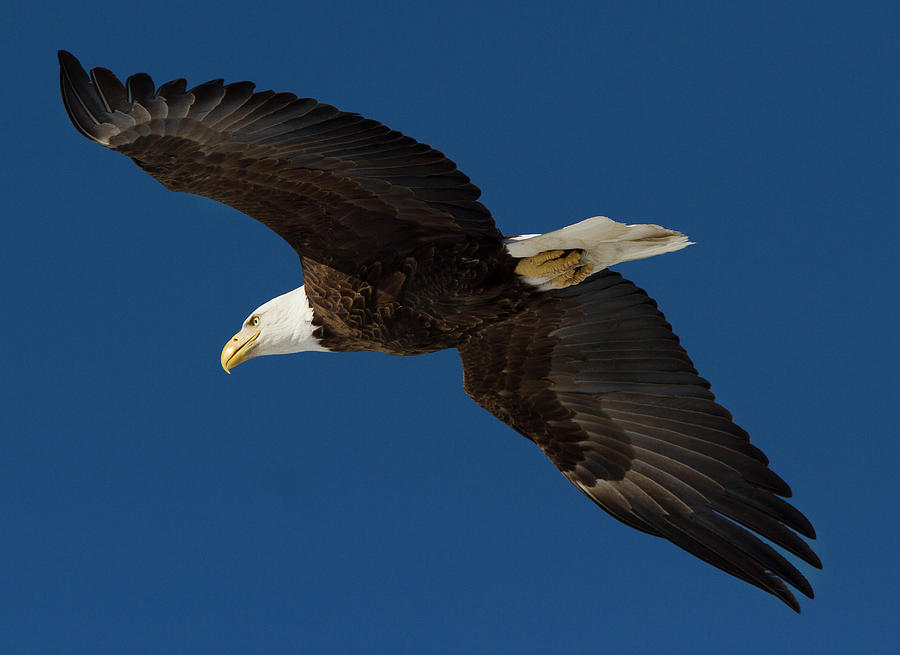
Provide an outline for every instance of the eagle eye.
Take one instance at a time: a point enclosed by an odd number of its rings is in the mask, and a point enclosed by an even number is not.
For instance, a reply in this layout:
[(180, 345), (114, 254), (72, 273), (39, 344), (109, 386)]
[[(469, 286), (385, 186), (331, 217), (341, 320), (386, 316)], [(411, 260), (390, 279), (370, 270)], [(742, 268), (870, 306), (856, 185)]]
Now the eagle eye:
[(254, 315), (249, 319), (248, 324), (253, 327), (257, 327), (260, 323), (260, 318), (258, 315)]

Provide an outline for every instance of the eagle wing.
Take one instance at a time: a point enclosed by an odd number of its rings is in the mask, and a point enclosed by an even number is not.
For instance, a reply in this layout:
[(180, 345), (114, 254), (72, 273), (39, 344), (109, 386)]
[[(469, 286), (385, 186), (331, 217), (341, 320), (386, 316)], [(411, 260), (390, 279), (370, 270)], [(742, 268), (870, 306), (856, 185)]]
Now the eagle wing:
[(799, 606), (787, 583), (811, 598), (814, 591), (801, 573), (776, 550), (752, 534), (751, 530), (820, 569), (821, 561), (798, 534), (814, 539), (813, 526), (798, 510), (780, 498), (792, 495), (789, 486), (768, 467), (768, 460), (713, 396), (652, 299), (618, 274), (607, 269), (581, 284), (559, 292), (537, 295), (527, 311), (481, 331), (460, 349), (466, 391), (475, 401), (535, 443), (576, 487), (611, 515), (634, 528), (667, 539), (701, 559), (776, 596), (799, 612)]
[(130, 76), (124, 85), (108, 69), (93, 68), (88, 76), (74, 55), (60, 50), (61, 91), (68, 114), (77, 129), (93, 141), (128, 156), (170, 190), (193, 193), (223, 202), (266, 224), (305, 258), (348, 272), (367, 262), (403, 258), (425, 243), (433, 244), (470, 238), (501, 239), (489, 211), (477, 201), (481, 191), (441, 153), (379, 123), (310, 99), (271, 91), (258, 92), (250, 81), (227, 84), (217, 79), (187, 90), (183, 78), (156, 87), (144, 72)]

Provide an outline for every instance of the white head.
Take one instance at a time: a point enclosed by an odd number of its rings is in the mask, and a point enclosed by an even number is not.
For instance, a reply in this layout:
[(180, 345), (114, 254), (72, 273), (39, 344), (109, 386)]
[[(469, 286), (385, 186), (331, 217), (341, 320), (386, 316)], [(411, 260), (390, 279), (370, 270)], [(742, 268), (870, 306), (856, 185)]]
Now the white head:
[(222, 350), (221, 363), (226, 372), (243, 362), (261, 355), (284, 354), (306, 351), (327, 351), (313, 335), (313, 311), (305, 292), (304, 285), (294, 290), (270, 300), (252, 312), (245, 321), (241, 330), (231, 338)]

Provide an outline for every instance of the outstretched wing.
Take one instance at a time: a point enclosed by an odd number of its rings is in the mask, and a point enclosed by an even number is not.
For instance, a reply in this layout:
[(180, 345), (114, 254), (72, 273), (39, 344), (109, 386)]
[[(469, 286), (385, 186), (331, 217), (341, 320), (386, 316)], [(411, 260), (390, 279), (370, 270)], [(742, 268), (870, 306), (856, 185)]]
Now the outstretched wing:
[(93, 68), (89, 77), (73, 54), (59, 51), (62, 96), (70, 118), (80, 132), (97, 143), (127, 155), (169, 189), (197, 194), (223, 202), (266, 224), (306, 258), (346, 271), (372, 260), (387, 261), (405, 256), (420, 245), (475, 237), (501, 239), (488, 210), (477, 201), (481, 191), (444, 154), (369, 119), (288, 93), (256, 92), (254, 84), (245, 81), (226, 85), (218, 79), (187, 90), (183, 78), (157, 87), (145, 73), (130, 76), (124, 85), (107, 69)]
[(799, 612), (799, 605), (785, 582), (812, 598), (813, 590), (802, 574), (778, 552), (749, 531), (753, 531), (820, 569), (821, 561), (797, 533), (814, 539), (814, 528), (801, 513), (778, 496), (791, 496), (789, 485), (768, 468), (768, 460), (714, 398), (654, 302), (642, 290), (607, 269), (582, 284), (554, 293), (537, 296), (530, 310), (483, 331), (460, 349), (466, 391), (474, 400), (536, 444), (578, 489), (616, 518), (633, 527), (668, 540), (717, 567), (771, 593)]

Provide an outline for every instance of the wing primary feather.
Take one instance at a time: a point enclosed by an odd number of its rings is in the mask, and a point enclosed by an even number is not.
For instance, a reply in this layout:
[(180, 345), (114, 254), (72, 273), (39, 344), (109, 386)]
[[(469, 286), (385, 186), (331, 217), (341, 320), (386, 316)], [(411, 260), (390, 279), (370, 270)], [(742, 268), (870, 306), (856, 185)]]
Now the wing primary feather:
[(182, 78), (178, 78), (162, 84), (156, 91), (156, 95), (169, 99), (173, 97), (184, 95), (186, 92), (186, 79)]
[(105, 68), (93, 68), (90, 74), (91, 79), (107, 112), (111, 113), (115, 111), (126, 113), (131, 109), (130, 104), (127, 98), (127, 93), (125, 88), (116, 76), (109, 70)]
[(226, 116), (219, 119), (215, 124), (215, 128), (223, 132), (233, 133), (245, 118), (257, 108), (262, 105), (271, 97), (276, 94), (273, 90), (254, 93)]
[(66, 51), (60, 50), (58, 54), (60, 65), (61, 90), (67, 112), (75, 127), (86, 137), (95, 140), (93, 127), (100, 125), (99, 114), (106, 110), (95, 90), (91, 85), (87, 74), (77, 59)]
[(219, 104), (206, 115), (203, 120), (205, 124), (211, 127), (218, 127), (218, 123), (222, 120), (228, 117), (246, 103), (253, 95), (256, 86), (250, 82), (238, 82), (229, 84), (224, 86), (224, 95)]
[(137, 103), (143, 105), (148, 104), (155, 95), (155, 86), (151, 77), (145, 73), (138, 73), (128, 77), (126, 83), (127, 101), (130, 103)]
[(779, 553), (749, 532), (736, 525), (726, 518), (709, 513), (696, 512), (693, 518), (702, 526), (725, 541), (733, 544), (749, 557), (759, 563), (762, 568), (778, 575), (805, 595), (811, 599), (814, 595), (812, 588), (805, 577)]
[(225, 96), (225, 90), (223, 85), (224, 79), (217, 79), (193, 87), (188, 93), (194, 97), (194, 101), (189, 110), (188, 115), (191, 119), (201, 121), (215, 108), (216, 108)]
[(251, 127), (260, 122), (265, 125), (264, 120), (273, 114), (277, 114), (282, 109), (296, 100), (296, 95), (291, 93), (277, 93), (272, 91), (268, 91), (257, 94), (262, 96), (262, 102), (254, 106), (252, 110), (243, 116), (240, 120), (233, 123), (229, 126), (229, 131), (233, 133), (238, 133), (249, 132)]
[(783, 581), (774, 572), (768, 572), (754, 560), (716, 534), (704, 529), (686, 517), (670, 516), (666, 520), (675, 529), (666, 536), (676, 544), (707, 562), (776, 596), (796, 612), (800, 613), (800, 607), (794, 595)]
[(716, 503), (719, 512), (730, 519), (734, 520), (764, 537), (818, 569), (822, 569), (822, 562), (806, 542), (801, 539), (793, 532), (787, 528), (780, 522), (764, 514), (752, 510), (728, 497), (724, 496), (717, 499)]

